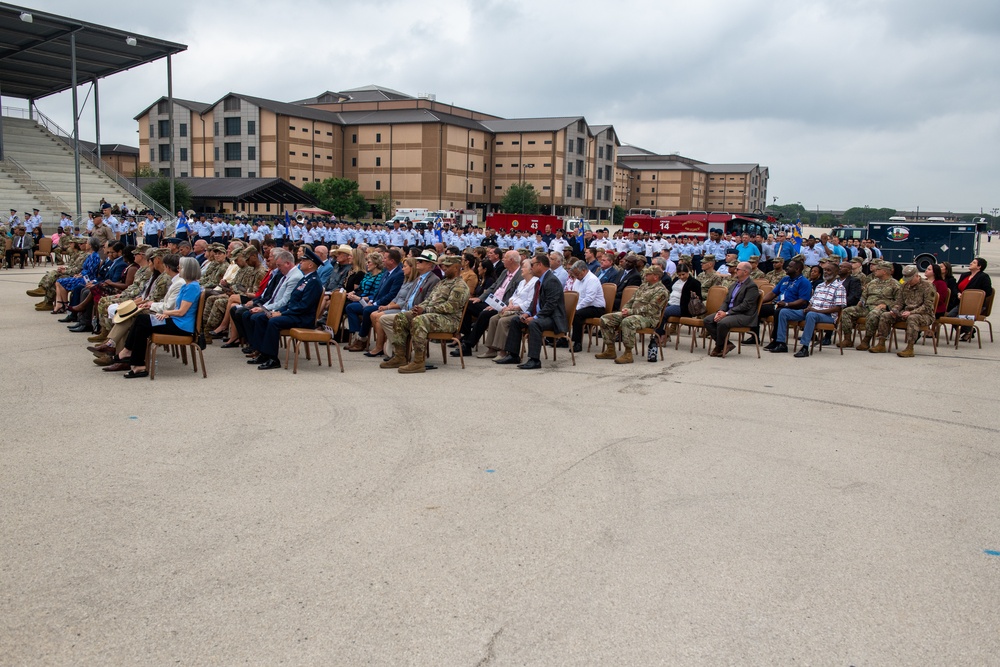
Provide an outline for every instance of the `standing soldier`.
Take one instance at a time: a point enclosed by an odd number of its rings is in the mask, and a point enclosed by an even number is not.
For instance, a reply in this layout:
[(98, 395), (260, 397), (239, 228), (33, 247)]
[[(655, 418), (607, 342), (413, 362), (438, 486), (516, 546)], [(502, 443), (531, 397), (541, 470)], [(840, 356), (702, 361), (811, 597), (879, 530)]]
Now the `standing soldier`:
[[(616, 364), (633, 363), (632, 349), (635, 345), (635, 332), (639, 329), (656, 327), (660, 320), (669, 295), (661, 280), (664, 271), (658, 264), (643, 269), (643, 282), (628, 303), (623, 306), (620, 312), (607, 314), (601, 317), (601, 330), (605, 348), (603, 352), (595, 356), (599, 359), (614, 359)], [(615, 336), (620, 331), (624, 350), (620, 356), (615, 351)]]
[(865, 332), (861, 341), (855, 349), (862, 351), (869, 350), (871, 342), (878, 329), (879, 315), (887, 310), (895, 303), (901, 289), (899, 283), (892, 279), (892, 264), (880, 260), (873, 260), (872, 265), (873, 277), (863, 289), (861, 301), (856, 305), (843, 309), (841, 316), (841, 336), (840, 347), (849, 347), (853, 341), (853, 329), (857, 327), (859, 318), (865, 317)]
[[(462, 315), (470, 294), (468, 286), (460, 276), (463, 260), (458, 256), (444, 256), (439, 261), (445, 272), (445, 278), (438, 283), (424, 302), (396, 315), (392, 333), (393, 357), (379, 365), (381, 369), (397, 368), (399, 373), (424, 373), (428, 332), (457, 332), (460, 326)], [(407, 364), (406, 352), (408, 339), (412, 344), (413, 360)]]
[(878, 344), (868, 350), (873, 353), (882, 353), (886, 351), (885, 342), (896, 322), (906, 321), (906, 348), (896, 354), (900, 357), (914, 357), (913, 347), (921, 330), (933, 323), (935, 315), (935, 302), (938, 294), (932, 284), (923, 280), (919, 271), (915, 265), (908, 265), (903, 270), (904, 283), (895, 302), (889, 310), (880, 313), (878, 319)]

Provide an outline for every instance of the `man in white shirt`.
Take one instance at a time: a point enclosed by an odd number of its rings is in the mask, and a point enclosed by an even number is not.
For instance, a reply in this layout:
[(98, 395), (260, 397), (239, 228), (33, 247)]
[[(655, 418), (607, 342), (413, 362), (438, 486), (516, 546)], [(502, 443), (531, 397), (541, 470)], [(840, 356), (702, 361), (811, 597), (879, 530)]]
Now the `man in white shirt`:
[(564, 256), (561, 252), (549, 252), (550, 265), (550, 269), (560, 281), (564, 289), (569, 278), (569, 274), (562, 265)]
[(564, 234), (562, 229), (557, 229), (554, 237), (549, 243), (549, 250), (555, 252), (562, 254), (566, 248), (570, 247), (570, 243), (564, 238)]
[(582, 352), (582, 338), (585, 319), (598, 318), (606, 313), (606, 303), (602, 285), (596, 275), (589, 270), (587, 264), (581, 260), (577, 260), (569, 269), (573, 279), (572, 285), (567, 285), (567, 288), (580, 294), (573, 322), (572, 338), (575, 352)]

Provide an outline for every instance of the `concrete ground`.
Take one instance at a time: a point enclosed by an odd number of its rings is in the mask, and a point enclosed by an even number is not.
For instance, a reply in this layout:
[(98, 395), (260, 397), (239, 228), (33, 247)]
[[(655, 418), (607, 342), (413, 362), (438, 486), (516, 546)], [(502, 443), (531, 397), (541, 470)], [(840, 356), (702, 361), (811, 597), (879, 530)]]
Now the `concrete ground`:
[[(829, 349), (807, 360), (746, 350), (723, 360), (670, 348), (662, 362), (617, 366), (582, 353), (573, 367), (565, 350), (541, 372), (526, 372), (474, 359), (413, 377), (379, 370), (373, 360), (345, 353), (346, 373), (307, 363), (299, 370), (260, 372), (217, 344), (206, 351), (207, 381), (166, 355), (155, 382), (110, 376), (93, 365), (82, 335), (70, 333), (24, 295), (43, 271), (0, 271), (0, 362), (6, 406), (0, 449), (0, 664), (7, 665), (644, 665), (648, 664), (983, 665), (1000, 663), (1000, 555), (1000, 465), (996, 404), (1000, 342), (940, 349), (918, 346), (915, 359)], [(984, 245), (985, 255), (1000, 265), (1000, 246)]]

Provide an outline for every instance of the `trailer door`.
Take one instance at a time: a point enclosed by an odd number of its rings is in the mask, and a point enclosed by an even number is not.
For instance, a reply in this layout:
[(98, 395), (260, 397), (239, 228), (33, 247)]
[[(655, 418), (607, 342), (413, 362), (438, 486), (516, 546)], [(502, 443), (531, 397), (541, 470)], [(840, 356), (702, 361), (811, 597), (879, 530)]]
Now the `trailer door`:
[(939, 257), (947, 257), (949, 262), (954, 265), (968, 265), (975, 256), (976, 248), (976, 233), (973, 231), (967, 231), (963, 229), (962, 231), (952, 231), (948, 243), (948, 247), (946, 251), (943, 249)]

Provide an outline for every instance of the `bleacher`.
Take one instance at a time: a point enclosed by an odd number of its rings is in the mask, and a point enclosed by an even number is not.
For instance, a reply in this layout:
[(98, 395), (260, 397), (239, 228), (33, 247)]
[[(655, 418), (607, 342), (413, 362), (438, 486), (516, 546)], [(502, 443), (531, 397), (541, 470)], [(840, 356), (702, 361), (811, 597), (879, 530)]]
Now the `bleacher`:
[[(0, 161), (0, 207), (5, 212), (10, 208), (17, 208), (19, 213), (38, 207), (44, 216), (46, 233), (51, 233), (62, 211), (74, 212), (76, 207), (74, 156), (71, 147), (34, 121), (7, 116), (3, 120), (3, 137), (6, 156), (14, 159), (34, 180), (44, 184), (53, 197), (25, 182), (24, 174)], [(112, 204), (126, 202), (131, 208), (141, 210), (145, 208), (125, 190), (86, 159), (81, 157), (81, 183), (82, 205), (84, 212), (97, 209), (102, 198)]]

